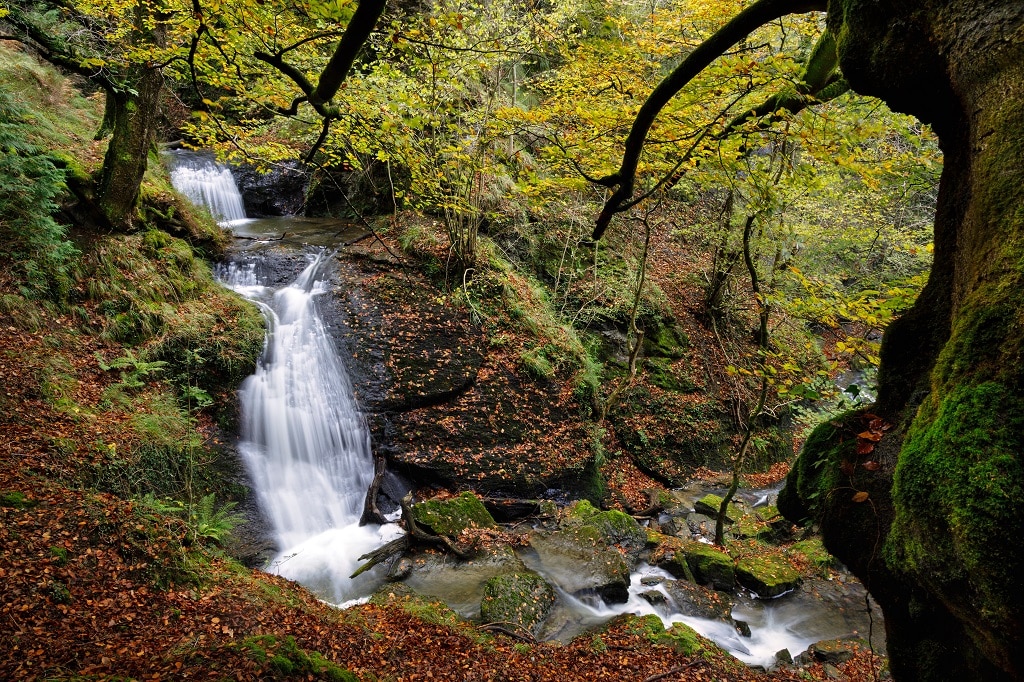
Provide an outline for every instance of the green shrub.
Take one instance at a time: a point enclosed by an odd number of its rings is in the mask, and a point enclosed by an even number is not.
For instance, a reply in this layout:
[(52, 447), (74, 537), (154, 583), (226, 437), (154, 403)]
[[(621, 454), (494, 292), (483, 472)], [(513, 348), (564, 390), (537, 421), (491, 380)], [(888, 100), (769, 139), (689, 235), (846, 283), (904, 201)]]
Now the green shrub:
[(72, 282), (69, 272), (70, 260), (78, 252), (66, 237), (66, 230), (51, 217), (58, 209), (57, 199), (66, 189), (64, 172), (43, 149), (27, 141), (32, 123), (27, 109), (16, 102), (10, 94), (0, 90), (0, 254), (8, 257), (16, 264), (24, 295), (36, 297), (48, 296), (62, 301), (71, 289)]

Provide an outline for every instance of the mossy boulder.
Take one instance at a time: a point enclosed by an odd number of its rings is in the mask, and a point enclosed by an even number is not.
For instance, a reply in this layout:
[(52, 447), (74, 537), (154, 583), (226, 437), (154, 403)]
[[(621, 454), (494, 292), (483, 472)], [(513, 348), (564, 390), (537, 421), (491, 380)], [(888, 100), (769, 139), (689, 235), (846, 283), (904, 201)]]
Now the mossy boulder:
[(666, 581), (663, 586), (682, 615), (725, 621), (730, 623), (733, 601), (727, 594), (685, 581)]
[(413, 505), (412, 510), (416, 522), (429, 528), (438, 535), (456, 536), (464, 530), (475, 528), (490, 528), (496, 525), (495, 521), (477, 496), (467, 491), (457, 496), (444, 499), (432, 499)]
[(702, 542), (689, 542), (684, 544), (682, 549), (676, 552), (670, 561), (666, 562), (661, 566), (677, 577), (691, 579), (702, 585), (711, 585), (717, 590), (732, 590), (735, 586), (735, 572), (734, 561), (727, 553)]
[[(703, 514), (716, 520), (723, 500), (720, 496), (709, 493), (694, 503), (694, 510), (696, 513)], [(734, 523), (743, 516), (743, 511), (740, 506), (732, 502), (727, 507), (726, 520), (727, 523)]]
[(549, 613), (556, 599), (554, 588), (536, 573), (524, 572), (507, 574), (494, 577), (484, 584), (484, 595), (480, 605), (481, 617), (485, 622), (498, 622), (511, 623), (535, 635), (540, 625)]
[(779, 555), (769, 554), (765, 555), (753, 555), (741, 558), (736, 565), (736, 576), (739, 583), (756, 594), (760, 598), (766, 599), (775, 597), (796, 588), (799, 584), (801, 577), (799, 572), (783, 557)]
[(596, 592), (607, 601), (621, 603), (627, 601), (631, 568), (623, 554), (615, 548), (608, 545), (600, 531), (590, 525), (553, 531), (535, 531), (530, 534), (530, 544), (537, 553), (545, 574), (562, 589), (572, 594), (588, 591)]
[(837, 665), (847, 662), (854, 657), (860, 645), (856, 640), (832, 639), (817, 642), (810, 645), (807, 651), (807, 656), (816, 661)]
[(840, 562), (827, 551), (819, 538), (811, 538), (794, 543), (786, 550), (788, 555), (807, 563), (813, 572), (819, 574), (825, 574), (831, 569), (840, 567)]
[(640, 553), (647, 545), (647, 533), (634, 518), (623, 512), (615, 510), (600, 511), (587, 501), (577, 501), (566, 510), (565, 519), (565, 526), (581, 528), (588, 527), (597, 531), (607, 544), (619, 546), (626, 551), (634, 562), (638, 559)]
[(691, 627), (682, 623), (676, 623), (670, 628), (652, 636), (652, 640), (657, 644), (669, 647), (675, 651), (686, 656), (693, 656), (699, 654), (707, 648), (707, 641)]

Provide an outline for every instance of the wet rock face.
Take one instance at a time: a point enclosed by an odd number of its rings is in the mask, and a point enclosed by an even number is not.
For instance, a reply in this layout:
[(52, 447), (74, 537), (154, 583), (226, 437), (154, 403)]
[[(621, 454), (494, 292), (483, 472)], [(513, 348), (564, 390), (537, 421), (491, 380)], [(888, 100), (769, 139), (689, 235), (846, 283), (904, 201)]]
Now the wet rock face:
[(553, 532), (536, 531), (530, 535), (530, 544), (537, 554), (546, 574), (564, 590), (572, 594), (594, 592), (610, 603), (627, 602), (631, 568), (621, 553), (604, 543), (597, 534), (591, 535), (578, 527)]
[(262, 173), (250, 166), (242, 166), (231, 169), (243, 199), (246, 214), (249, 218), (299, 215), (303, 212), (308, 178), (297, 162), (282, 165), (266, 173)]
[(488, 581), (484, 587), (484, 594), (481, 604), (481, 617), (485, 622), (500, 623), (510, 623), (523, 630), (535, 635), (554, 604), (556, 599), (554, 589), (537, 574), (530, 572), (522, 572), (497, 576)]
[[(481, 330), (470, 321), (469, 311), (456, 305), (422, 276), (405, 269), (368, 240), (340, 252), (330, 291), (317, 301), (348, 368), (357, 398), (367, 415), (374, 447), (386, 456), (391, 468), (422, 485), (436, 484), (455, 489), (470, 487), (485, 495), (536, 497), (550, 488), (578, 490), (587, 486), (593, 457), (588, 447), (589, 435), (564, 387), (556, 382), (536, 381), (523, 373), (518, 357), (501, 348), (489, 347)], [(558, 457), (542, 457), (538, 453), (555, 451)]]

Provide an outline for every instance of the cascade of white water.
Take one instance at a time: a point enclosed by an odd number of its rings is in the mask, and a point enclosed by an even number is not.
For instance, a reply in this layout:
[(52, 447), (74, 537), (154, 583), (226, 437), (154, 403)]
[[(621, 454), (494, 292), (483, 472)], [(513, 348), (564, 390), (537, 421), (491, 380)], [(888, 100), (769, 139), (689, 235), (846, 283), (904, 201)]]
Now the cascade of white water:
[(196, 205), (206, 207), (218, 222), (228, 222), (246, 218), (242, 198), (229, 167), (218, 163), (211, 157), (204, 154), (189, 152), (176, 151), (168, 153), (171, 182), (174, 187)]
[(357, 568), (357, 558), (399, 531), (392, 527), (358, 526), (364, 497), (374, 472), (368, 430), (354, 398), (349, 378), (315, 305), (314, 297), (325, 290), (319, 271), (327, 257), (321, 252), (291, 285), (273, 292), (257, 282), (254, 264), (228, 267), (221, 278), (235, 290), (260, 303), (268, 321), (268, 335), (264, 353), (254, 374), (246, 380), (240, 391), (242, 426), (240, 448), (261, 503), (273, 524), (281, 551), (269, 568), (306, 585), (334, 604), (361, 595), (364, 586), (347, 578)]

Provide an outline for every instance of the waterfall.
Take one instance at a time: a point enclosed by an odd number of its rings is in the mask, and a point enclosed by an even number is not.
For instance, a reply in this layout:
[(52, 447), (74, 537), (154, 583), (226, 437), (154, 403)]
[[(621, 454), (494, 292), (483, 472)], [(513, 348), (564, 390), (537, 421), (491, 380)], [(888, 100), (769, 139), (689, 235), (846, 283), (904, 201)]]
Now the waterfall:
[(218, 163), (208, 154), (177, 150), (165, 153), (169, 161), (171, 183), (174, 188), (196, 205), (206, 207), (217, 221), (222, 223), (245, 219), (246, 216), (241, 196), (229, 166)]
[(223, 282), (261, 305), (268, 322), (268, 333), (264, 352), (255, 372), (240, 389), (242, 428), (239, 447), (262, 506), (273, 525), (281, 551), (267, 568), (308, 586), (329, 602), (338, 603), (366, 594), (369, 577), (351, 581), (348, 577), (358, 565), (358, 557), (399, 533), (395, 526), (359, 526), (363, 500), (374, 473), (368, 430), (354, 398), (350, 380), (315, 305), (315, 297), (327, 290), (320, 274), (328, 258), (321, 251), (291, 285), (274, 291), (258, 283), (255, 263), (233, 264), (220, 272)]

